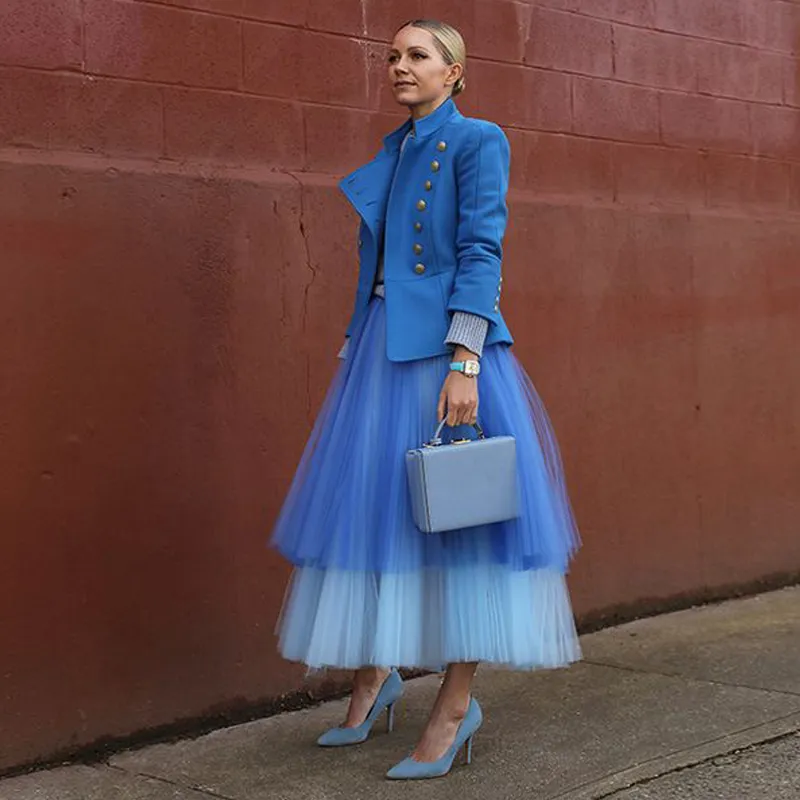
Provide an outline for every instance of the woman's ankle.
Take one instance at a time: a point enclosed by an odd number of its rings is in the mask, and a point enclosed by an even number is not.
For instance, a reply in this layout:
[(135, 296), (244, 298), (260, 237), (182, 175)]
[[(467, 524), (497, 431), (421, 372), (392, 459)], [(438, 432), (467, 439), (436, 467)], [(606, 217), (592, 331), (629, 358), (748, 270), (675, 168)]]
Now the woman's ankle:
[(353, 684), (354, 690), (367, 690), (374, 689), (381, 686), (390, 672), (390, 670), (377, 667), (370, 666), (361, 668), (355, 671), (353, 679)]

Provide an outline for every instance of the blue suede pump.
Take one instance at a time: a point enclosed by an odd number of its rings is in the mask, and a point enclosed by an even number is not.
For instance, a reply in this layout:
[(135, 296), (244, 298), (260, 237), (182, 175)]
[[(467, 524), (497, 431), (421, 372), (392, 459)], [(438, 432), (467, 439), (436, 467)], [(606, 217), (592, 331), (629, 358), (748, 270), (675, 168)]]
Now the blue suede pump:
[(393, 669), (384, 681), (373, 705), (363, 723), (356, 727), (336, 727), (328, 730), (318, 738), (317, 744), (324, 747), (335, 747), (352, 745), (364, 742), (368, 737), (375, 722), (383, 711), (387, 709), (387, 731), (392, 732), (394, 724), (394, 706), (403, 694), (404, 686), (402, 679), (396, 669)]
[(473, 736), (482, 723), (483, 717), (481, 709), (476, 699), (471, 697), (467, 712), (459, 727), (454, 742), (441, 758), (434, 762), (420, 762), (408, 757), (393, 767), (387, 772), (386, 777), (394, 780), (424, 779), (444, 776), (450, 771), (456, 754), (461, 747), (465, 745), (465, 759), (467, 764), (471, 764), (472, 746)]

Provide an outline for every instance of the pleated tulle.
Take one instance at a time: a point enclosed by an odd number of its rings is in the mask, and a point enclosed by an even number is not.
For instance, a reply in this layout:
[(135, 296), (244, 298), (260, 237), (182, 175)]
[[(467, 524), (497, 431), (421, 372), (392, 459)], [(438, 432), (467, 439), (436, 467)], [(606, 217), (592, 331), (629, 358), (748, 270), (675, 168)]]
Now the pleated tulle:
[[(409, 502), (404, 454), (430, 438), (436, 426), (437, 397), (448, 371), (448, 356), (394, 364), (385, 357), (385, 301), (374, 298), (328, 391), (270, 540), (295, 567), (276, 626), (282, 656), (306, 664), (311, 670), (379, 665), (440, 669), (450, 662), (475, 661), (522, 670), (563, 666), (581, 657), (565, 579), (566, 569), (579, 541), (566, 490), (558, 449), (547, 415), (528, 377), (506, 344), (485, 347), (479, 384), (479, 418), (487, 435), (515, 435), (519, 474), (520, 516), (513, 521), (436, 534), (423, 534), (414, 526)], [(458, 436), (471, 429), (452, 431)]]
[(330, 387), (273, 530), (272, 543), (296, 567), (381, 574), (415, 572), (430, 568), (440, 570), (482, 564), (498, 564), (515, 571), (549, 569), (563, 574), (580, 541), (565, 487), (558, 448), (547, 414), (531, 382), (507, 344), (485, 347), (479, 380), (479, 419), (487, 436), (512, 434), (516, 439), (520, 497), (520, 517), (510, 521), (432, 535), (420, 533), (413, 521), (408, 494), (404, 452), (429, 440), (436, 427), (437, 400), (451, 360), (447, 355), (408, 362), (390, 362), (386, 356), (384, 300), (374, 297), (361, 327), (352, 336), (347, 360), (342, 363)]
[(580, 653), (564, 576), (554, 570), (513, 571), (501, 565), (490, 563), (444, 569), (430, 568), (415, 572), (383, 574), (310, 568), (295, 569), (278, 623), (279, 649), (285, 658), (304, 663), (313, 669), (334, 667), (354, 669), (364, 665), (401, 666), (440, 670), (448, 663), (477, 661), (518, 669), (556, 668), (579, 659)]

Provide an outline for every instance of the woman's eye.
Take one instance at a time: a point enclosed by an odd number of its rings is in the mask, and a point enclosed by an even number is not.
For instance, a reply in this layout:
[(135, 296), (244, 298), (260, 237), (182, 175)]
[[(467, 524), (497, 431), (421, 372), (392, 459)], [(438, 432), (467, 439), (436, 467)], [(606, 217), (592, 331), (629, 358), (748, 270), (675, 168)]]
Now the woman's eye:
[(417, 52), (417, 53), (412, 54), (412, 58), (419, 60), (425, 58), (425, 54)]
[(397, 56), (395, 55), (391, 55), (387, 58), (389, 64), (395, 63), (397, 60)]

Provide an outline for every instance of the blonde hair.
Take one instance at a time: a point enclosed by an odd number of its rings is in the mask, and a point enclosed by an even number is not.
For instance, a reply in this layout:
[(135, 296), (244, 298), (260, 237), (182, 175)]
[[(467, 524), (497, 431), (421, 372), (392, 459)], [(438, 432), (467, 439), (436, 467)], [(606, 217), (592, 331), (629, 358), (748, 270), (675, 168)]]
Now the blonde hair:
[(446, 64), (451, 65), (457, 63), (462, 64), (462, 74), (454, 84), (450, 96), (455, 96), (463, 92), (466, 86), (465, 74), (466, 70), (466, 47), (463, 37), (456, 28), (444, 22), (430, 19), (415, 19), (404, 23), (398, 30), (408, 27), (414, 27), (426, 30), (432, 35), (436, 47)]

